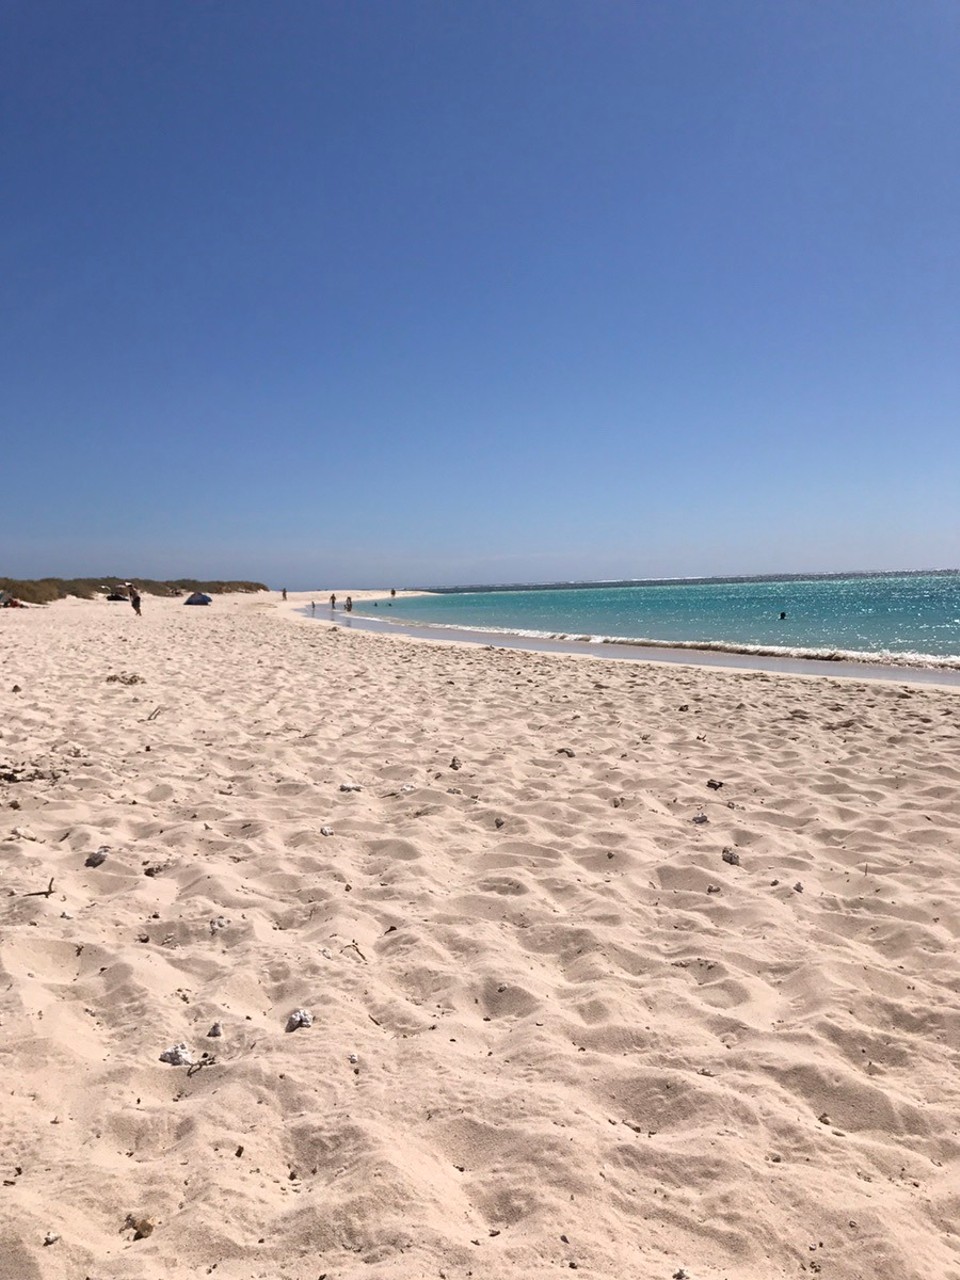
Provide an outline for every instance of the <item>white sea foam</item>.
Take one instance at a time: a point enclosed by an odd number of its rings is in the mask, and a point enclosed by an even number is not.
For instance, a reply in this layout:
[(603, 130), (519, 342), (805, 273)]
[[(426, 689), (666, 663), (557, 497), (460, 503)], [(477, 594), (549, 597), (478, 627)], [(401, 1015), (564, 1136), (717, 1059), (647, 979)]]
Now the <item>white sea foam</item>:
[(528, 629), (443, 623), (416, 619), (389, 618), (376, 620), (391, 626), (453, 632), (464, 634), (499, 635), (532, 640), (696, 652), (711, 652), (792, 660), (830, 662), (912, 669), (929, 669), (947, 671), (960, 671), (960, 655), (933, 655), (920, 652), (893, 652), (889, 650), (863, 651), (834, 648), (814, 648), (714, 641), (670, 641), (645, 637), (627, 637), (599, 634), (577, 634)]

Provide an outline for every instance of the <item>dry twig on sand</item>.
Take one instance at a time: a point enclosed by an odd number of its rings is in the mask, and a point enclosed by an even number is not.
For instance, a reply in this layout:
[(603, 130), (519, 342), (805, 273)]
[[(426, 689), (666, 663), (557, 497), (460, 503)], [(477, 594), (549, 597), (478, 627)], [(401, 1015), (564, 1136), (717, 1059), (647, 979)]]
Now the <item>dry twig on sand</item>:
[(54, 883), (54, 879), (52, 876), (46, 889), (21, 894), (22, 897), (35, 896), (42, 896), (48, 898), (52, 895)]

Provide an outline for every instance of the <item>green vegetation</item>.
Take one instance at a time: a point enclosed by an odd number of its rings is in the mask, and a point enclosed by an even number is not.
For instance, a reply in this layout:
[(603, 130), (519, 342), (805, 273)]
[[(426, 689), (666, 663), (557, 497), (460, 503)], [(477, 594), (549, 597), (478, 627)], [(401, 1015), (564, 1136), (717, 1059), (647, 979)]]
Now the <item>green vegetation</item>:
[[(110, 575), (96, 578), (78, 579), (45, 578), (38, 580), (14, 580), (0, 577), (0, 590), (28, 604), (44, 604), (69, 596), (91, 599), (99, 595), (106, 595), (115, 586), (123, 587), (125, 579)], [(267, 586), (261, 583), (246, 581), (204, 581), (189, 579), (158, 581), (137, 578), (136, 583), (142, 593), (163, 596), (186, 594), (198, 591), (213, 595), (237, 592), (255, 592), (268, 590)]]

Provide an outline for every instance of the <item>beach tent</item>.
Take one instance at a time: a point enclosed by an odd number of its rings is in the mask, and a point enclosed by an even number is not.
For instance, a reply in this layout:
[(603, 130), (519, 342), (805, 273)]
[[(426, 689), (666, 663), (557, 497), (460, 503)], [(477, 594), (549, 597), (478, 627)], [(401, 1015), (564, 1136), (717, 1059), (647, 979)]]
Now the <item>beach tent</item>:
[(184, 602), (185, 605), (208, 605), (212, 603), (212, 597), (206, 594), (199, 592), (193, 592)]

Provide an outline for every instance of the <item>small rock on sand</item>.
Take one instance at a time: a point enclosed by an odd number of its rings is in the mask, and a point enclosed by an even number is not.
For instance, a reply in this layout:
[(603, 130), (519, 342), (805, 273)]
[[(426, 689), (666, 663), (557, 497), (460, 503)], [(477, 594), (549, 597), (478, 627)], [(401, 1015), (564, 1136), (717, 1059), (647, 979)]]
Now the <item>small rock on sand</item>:
[(125, 1224), (126, 1229), (132, 1229), (134, 1233), (133, 1239), (138, 1240), (150, 1236), (155, 1228), (154, 1222), (149, 1218), (128, 1213)]
[(188, 1047), (185, 1043), (181, 1042), (160, 1053), (159, 1060), (174, 1066), (187, 1065), (193, 1065), (193, 1059), (190, 1051)]

